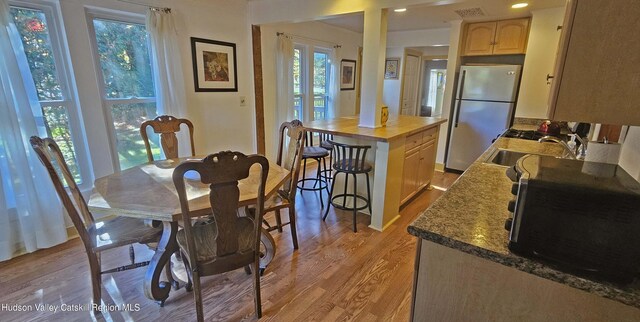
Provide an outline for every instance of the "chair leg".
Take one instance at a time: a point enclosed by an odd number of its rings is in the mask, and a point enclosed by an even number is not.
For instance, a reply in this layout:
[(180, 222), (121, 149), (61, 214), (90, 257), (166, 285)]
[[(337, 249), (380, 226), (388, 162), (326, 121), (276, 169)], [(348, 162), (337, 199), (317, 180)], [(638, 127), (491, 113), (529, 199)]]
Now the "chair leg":
[[(321, 180), (322, 180), (321, 161), (320, 159), (316, 159), (317, 163), (317, 168), (316, 179), (317, 179), (314, 185), (314, 189), (318, 184), (322, 185)], [(324, 209), (324, 205), (322, 195), (322, 190), (323, 189), (319, 190), (319, 196), (321, 205)]]
[(202, 301), (201, 288), (199, 277), (199, 273), (196, 271), (197, 272), (192, 272), (193, 276), (193, 280), (194, 296), (196, 308), (197, 317), (197, 321), (200, 322), (204, 322), (203, 309)]
[(276, 221), (277, 227), (278, 232), (282, 233), (283, 231), (281, 215), (279, 208), (278, 210), (275, 210), (274, 213)]
[(187, 276), (188, 280), (186, 285), (185, 286), (185, 291), (190, 292), (193, 290), (193, 278), (192, 271), (190, 265), (188, 261), (188, 256), (187, 256), (180, 251), (181, 256), (185, 267), (185, 271), (187, 272)]
[(254, 275), (254, 286), (255, 296), (254, 300), (255, 302), (255, 306), (256, 316), (258, 319), (262, 317), (261, 301), (260, 286), (260, 276), (259, 261), (255, 260), (253, 264), (254, 265), (253, 269)]
[(356, 196), (357, 196), (357, 178), (356, 174), (352, 174), (353, 176), (354, 182), (353, 201), (353, 228), (354, 232), (357, 232), (357, 225), (356, 221), (357, 209), (357, 200), (358, 200)]
[(294, 249), (298, 249), (297, 231), (296, 224), (295, 204), (290, 204), (288, 208), (289, 219), (289, 223), (291, 232), (293, 245)]
[(135, 252), (133, 244), (130, 244), (129, 247), (129, 252), (130, 260), (132, 265), (135, 264)]
[(101, 290), (102, 292), (101, 283), (101, 269), (100, 262), (99, 257), (98, 259), (99, 254), (90, 254), (89, 257), (89, 261), (91, 280), (92, 285), (93, 301), (94, 305), (93, 308), (97, 308), (97, 306), (101, 305)]
[(326, 208), (325, 213), (323, 217), (323, 221), (325, 221), (329, 211), (329, 209), (332, 204), (332, 195), (334, 190), (335, 180), (338, 173), (339, 172), (335, 172), (331, 181), (331, 188), (328, 197), (328, 204)]
[(348, 173), (345, 173), (345, 179), (344, 190), (343, 194), (344, 194), (343, 198), (343, 202), (342, 207), (345, 208), (346, 208), (346, 199), (348, 187), (348, 177), (349, 177)]
[[(302, 177), (302, 187), (306, 186), (305, 185), (305, 181), (304, 181), (306, 178), (306, 172), (307, 158), (303, 159), (303, 163), (302, 170), (303, 170)], [(305, 190), (301, 189), (301, 193)]]
[(365, 173), (366, 177), (367, 188), (368, 204), (370, 215), (372, 215), (371, 197), (370, 181), (369, 174), (370, 173)]

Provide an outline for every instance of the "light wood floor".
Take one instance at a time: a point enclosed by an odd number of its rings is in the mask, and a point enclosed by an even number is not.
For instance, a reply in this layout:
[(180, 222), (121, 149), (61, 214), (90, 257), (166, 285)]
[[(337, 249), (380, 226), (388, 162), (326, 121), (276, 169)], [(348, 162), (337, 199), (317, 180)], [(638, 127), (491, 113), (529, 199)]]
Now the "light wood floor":
[[(353, 233), (350, 213), (331, 210), (326, 222), (322, 222), (318, 197), (313, 191), (299, 194), (297, 214), (298, 224), (299, 251), (293, 251), (288, 228), (281, 234), (273, 232), (278, 247), (276, 256), (262, 278), (263, 321), (345, 321), (349, 320), (382, 321), (407, 321), (409, 317), (416, 239), (407, 233), (406, 228), (418, 214), (443, 193), (439, 188), (424, 191), (401, 211), (401, 218), (382, 233), (369, 229), (369, 217), (361, 214), (358, 219), (358, 233)], [(46, 304), (55, 305), (88, 303), (92, 295), (86, 257), (81, 241), (74, 239), (64, 244), (0, 263), (0, 304)], [(59, 307), (58, 312), (11, 312), (0, 309), (0, 321), (195, 321), (195, 311), (192, 294), (183, 289), (172, 291), (163, 308), (144, 297), (141, 282), (146, 270), (141, 268), (103, 276), (103, 301), (107, 304), (139, 304), (140, 311), (111, 312), (95, 316), (89, 312), (61, 312)], [(255, 320), (253, 304), (251, 277), (240, 270), (202, 279), (205, 320)], [(118, 266), (128, 260), (127, 247), (103, 255), (103, 268)], [(437, 173), (432, 184), (437, 187), (449, 187), (458, 175)], [(136, 248), (137, 259), (150, 259), (152, 252), (142, 245)]]

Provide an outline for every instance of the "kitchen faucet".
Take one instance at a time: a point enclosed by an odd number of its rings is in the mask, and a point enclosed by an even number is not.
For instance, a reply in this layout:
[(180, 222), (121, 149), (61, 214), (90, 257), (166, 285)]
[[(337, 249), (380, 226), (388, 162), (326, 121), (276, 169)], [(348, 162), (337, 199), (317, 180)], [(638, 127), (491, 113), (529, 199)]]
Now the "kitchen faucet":
[(577, 156), (575, 152), (570, 148), (566, 142), (556, 137), (547, 135), (539, 139), (538, 142), (542, 143), (543, 142), (548, 142), (548, 141), (557, 143), (563, 146), (565, 149), (568, 155), (571, 159), (577, 159)]
[(575, 133), (575, 137), (580, 143), (580, 147), (578, 148), (576, 148), (576, 154), (578, 159), (584, 159), (586, 156), (587, 145), (587, 141), (580, 137), (580, 135), (576, 134)]

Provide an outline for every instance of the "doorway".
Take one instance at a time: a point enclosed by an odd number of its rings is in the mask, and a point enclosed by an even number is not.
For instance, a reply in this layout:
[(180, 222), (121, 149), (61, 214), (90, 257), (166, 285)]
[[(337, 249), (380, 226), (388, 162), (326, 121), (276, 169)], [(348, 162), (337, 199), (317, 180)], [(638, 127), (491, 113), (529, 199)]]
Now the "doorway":
[(428, 117), (441, 114), (446, 81), (446, 76), (447, 62), (446, 58), (426, 58), (423, 62), (421, 95), (420, 102), (420, 107), (418, 115)]

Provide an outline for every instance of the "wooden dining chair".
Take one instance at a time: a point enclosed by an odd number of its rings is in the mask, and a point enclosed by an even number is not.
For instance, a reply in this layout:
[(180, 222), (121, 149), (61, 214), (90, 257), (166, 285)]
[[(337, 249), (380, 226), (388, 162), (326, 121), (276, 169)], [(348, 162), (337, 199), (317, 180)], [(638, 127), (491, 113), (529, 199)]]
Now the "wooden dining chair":
[[(191, 160), (183, 162), (174, 170), (173, 179), (180, 201), (184, 228), (177, 233), (177, 241), (186, 259), (185, 263), (193, 288), (198, 322), (204, 320), (201, 290), (200, 277), (218, 274), (244, 267), (247, 272), (252, 271), (254, 276), (255, 306), (256, 315), (259, 319), (262, 314), (260, 292), (260, 269), (259, 265), (261, 225), (263, 219), (265, 186), (269, 169), (269, 164), (266, 158), (260, 155), (245, 155), (239, 152), (226, 151), (207, 156), (202, 160)], [(210, 186), (209, 199), (213, 215), (203, 217), (190, 211), (185, 185), (185, 172), (198, 172), (200, 182)], [(239, 195), (238, 181), (248, 177), (250, 168), (257, 164), (261, 167), (259, 180), (256, 182), (258, 193), (256, 206), (245, 216), (239, 215)]]
[[(296, 186), (302, 159), (302, 152), (304, 145), (305, 135), (305, 130), (301, 121), (297, 120), (282, 123), (279, 130), (279, 141), (277, 159), (277, 164), (285, 169), (290, 171), (291, 175), (289, 180), (285, 182), (277, 194), (265, 201), (265, 214), (273, 211), (275, 215), (276, 223), (275, 227), (266, 222), (268, 232), (276, 229), (281, 233), (284, 225), (289, 225), (290, 227), (294, 249), (298, 249), (295, 206)], [(289, 222), (283, 223), (281, 218), (280, 209), (288, 209)]]
[(142, 123), (140, 129), (140, 133), (144, 142), (149, 163), (155, 161), (151, 150), (150, 143), (147, 132), (147, 129), (150, 125), (155, 133), (159, 134), (161, 146), (165, 156), (168, 159), (178, 158), (178, 141), (176, 135), (176, 133), (180, 131), (181, 124), (185, 124), (188, 128), (190, 141), (191, 152), (191, 156), (195, 156), (195, 152), (193, 136), (194, 128), (192, 122), (187, 119), (182, 119), (167, 115), (161, 115), (152, 120), (148, 120)]
[[(100, 252), (118, 247), (136, 243), (147, 244), (158, 242), (162, 231), (158, 224), (158, 228), (145, 225), (143, 220), (120, 216), (100, 221), (96, 221), (89, 210), (86, 202), (73, 178), (58, 146), (52, 139), (32, 136), (30, 142), (38, 157), (46, 168), (61, 201), (74, 225), (87, 253), (90, 269), (94, 304), (101, 305), (101, 275), (146, 266), (150, 261), (135, 262), (135, 255), (130, 247), (130, 264), (102, 271)], [(65, 188), (65, 183), (67, 184), (71, 197)]]

